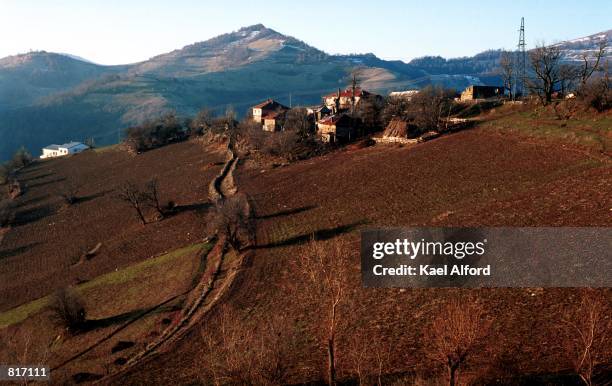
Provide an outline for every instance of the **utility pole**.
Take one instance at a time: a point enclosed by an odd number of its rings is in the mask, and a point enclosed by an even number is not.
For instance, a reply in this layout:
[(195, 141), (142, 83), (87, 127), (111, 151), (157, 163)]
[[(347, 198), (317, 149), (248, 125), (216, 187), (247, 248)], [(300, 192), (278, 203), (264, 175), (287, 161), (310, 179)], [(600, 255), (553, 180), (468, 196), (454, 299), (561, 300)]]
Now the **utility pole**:
[(292, 108), (292, 95), (293, 94), (289, 93), (289, 107)]
[(355, 97), (357, 85), (357, 81), (356, 74), (357, 73), (353, 72), (352, 81), (352, 87), (351, 106), (351, 115), (353, 118), (355, 111)]
[(516, 83), (517, 85), (517, 94), (524, 96), (525, 92), (526, 74), (526, 66), (525, 33), (524, 16), (521, 19), (521, 25), (519, 31), (519, 39), (517, 47), (517, 71), (519, 76)]

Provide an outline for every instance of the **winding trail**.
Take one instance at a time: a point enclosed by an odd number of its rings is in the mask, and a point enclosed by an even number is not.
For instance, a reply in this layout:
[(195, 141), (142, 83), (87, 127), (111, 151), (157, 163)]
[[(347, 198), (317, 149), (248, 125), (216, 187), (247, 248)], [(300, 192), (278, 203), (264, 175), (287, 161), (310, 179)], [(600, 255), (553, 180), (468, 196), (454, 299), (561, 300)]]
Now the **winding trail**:
[[(111, 379), (116, 379), (133, 367), (149, 358), (169, 350), (175, 342), (179, 340), (210, 310), (214, 307), (231, 286), (245, 260), (244, 256), (235, 251), (229, 252), (227, 242), (224, 237), (218, 237), (214, 246), (206, 257), (206, 269), (199, 282), (187, 296), (186, 305), (182, 310), (180, 319), (166, 328), (158, 337), (147, 345), (144, 349), (132, 356), (120, 370), (101, 379), (97, 383), (108, 383)], [(220, 172), (210, 183), (208, 192), (209, 198), (213, 203), (217, 203), (236, 194), (238, 190), (235, 184), (234, 175), (239, 159), (233, 150), (231, 143), (227, 143), (228, 159)], [(247, 201), (245, 212), (250, 214), (250, 207)], [(230, 259), (232, 253), (236, 255)]]

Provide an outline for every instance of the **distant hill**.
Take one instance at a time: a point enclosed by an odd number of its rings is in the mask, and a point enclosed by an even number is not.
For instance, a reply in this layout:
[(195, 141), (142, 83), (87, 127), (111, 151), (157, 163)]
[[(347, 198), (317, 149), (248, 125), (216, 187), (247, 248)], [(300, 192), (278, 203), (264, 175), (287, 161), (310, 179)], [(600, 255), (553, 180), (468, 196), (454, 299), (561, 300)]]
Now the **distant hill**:
[(101, 66), (66, 55), (39, 51), (4, 58), (0, 59), (0, 110), (4, 110), (36, 104), (42, 97), (62, 91), (68, 90), (84, 81), (98, 77), (104, 74), (120, 72), (126, 69), (122, 66)]
[[(117, 142), (123, 128), (171, 110), (183, 115), (192, 114), (204, 106), (221, 111), (231, 104), (241, 116), (252, 105), (266, 98), (275, 98), (287, 104), (306, 105), (318, 103), (322, 94), (347, 85), (352, 68), (359, 67), (363, 87), (379, 92), (421, 87), (430, 83), (441, 83), (449, 87), (462, 88), (472, 83), (497, 83), (498, 79), (493, 72), (501, 51), (487, 51), (472, 57), (449, 59), (438, 57), (425, 57), (408, 62), (383, 60), (372, 54), (354, 55), (329, 55), (295, 38), (287, 36), (258, 24), (175, 50), (136, 64), (117, 66), (102, 66), (65, 54), (35, 52), (0, 59), (0, 138), (0, 159), (6, 159), (19, 145), (24, 145), (37, 156), (44, 145), (93, 137), (99, 145)], [(589, 40), (567, 42), (574, 51), (589, 49)]]

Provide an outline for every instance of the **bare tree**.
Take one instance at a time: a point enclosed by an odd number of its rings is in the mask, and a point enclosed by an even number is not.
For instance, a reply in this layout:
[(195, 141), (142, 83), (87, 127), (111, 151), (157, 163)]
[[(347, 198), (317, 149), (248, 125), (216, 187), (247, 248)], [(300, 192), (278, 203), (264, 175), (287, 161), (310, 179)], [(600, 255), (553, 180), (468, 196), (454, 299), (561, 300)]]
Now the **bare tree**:
[(512, 101), (514, 98), (514, 94), (513, 94), (515, 86), (516, 74), (515, 62), (512, 52), (505, 51), (501, 55), (500, 60), (499, 75), (501, 76), (505, 89), (509, 92), (509, 97)]
[(251, 222), (249, 216), (246, 198), (242, 195), (238, 194), (221, 200), (208, 216), (208, 226), (210, 232), (226, 238), (229, 245), (237, 251), (249, 242), (253, 231)]
[(382, 376), (387, 371), (387, 367), (391, 356), (391, 348), (389, 344), (379, 339), (373, 338), (362, 331), (356, 330), (352, 330), (351, 337), (347, 351), (347, 355), (353, 368), (353, 372), (356, 374), (359, 385), (373, 385), (382, 386)]
[(347, 308), (351, 295), (352, 289), (350, 285), (351, 275), (355, 273), (351, 269), (351, 248), (347, 242), (339, 238), (335, 238), (327, 242), (312, 240), (305, 246), (304, 254), (296, 265), (295, 269), (299, 270), (304, 280), (305, 288), (301, 288), (298, 292), (299, 296), (305, 297), (306, 302), (321, 309), (317, 314), (320, 318), (320, 335), (323, 341), (327, 355), (327, 381), (329, 385), (337, 385), (337, 336), (340, 328), (345, 325), (348, 318)]
[(163, 219), (165, 212), (161, 204), (159, 194), (159, 184), (157, 178), (153, 178), (146, 183), (144, 192), (142, 194), (144, 198), (146, 203), (157, 212), (159, 217)]
[(593, 108), (600, 112), (607, 110), (612, 108), (612, 81), (609, 74), (609, 65), (607, 60), (603, 72), (603, 77), (596, 79), (591, 79), (583, 86), (581, 88), (580, 92), (585, 105)]
[(129, 204), (133, 208), (137, 215), (143, 225), (146, 225), (147, 223), (144, 213), (144, 208), (146, 204), (147, 197), (143, 193), (135, 184), (131, 182), (127, 182), (119, 188), (118, 198)]
[(311, 134), (314, 128), (312, 120), (309, 117), (306, 109), (301, 107), (297, 107), (291, 109), (286, 113), (284, 125), (283, 124), (284, 129), (296, 132), (300, 137), (304, 138)]
[(579, 76), (579, 68), (575, 65), (567, 63), (564, 63), (559, 65), (559, 82), (561, 94), (565, 96), (568, 92), (575, 89), (575, 83)]
[(437, 86), (427, 86), (412, 98), (408, 105), (409, 114), (413, 117), (413, 121), (416, 126), (423, 131), (439, 129), (443, 117), (447, 116), (451, 108), (454, 91)]
[(293, 131), (287, 131), (283, 132), (279, 132), (271, 133), (265, 138), (263, 151), (269, 155), (283, 157), (286, 161), (291, 161), (297, 158), (297, 151), (300, 139), (298, 133)]
[(407, 121), (413, 118), (413, 117), (409, 110), (411, 99), (410, 97), (400, 96), (395, 96), (387, 98), (382, 111), (382, 122), (385, 127), (391, 120), (391, 119), (396, 118)]
[(609, 299), (607, 302), (605, 293), (598, 292), (592, 289), (583, 289), (580, 295), (580, 303), (577, 307), (568, 310), (563, 319), (566, 335), (564, 351), (569, 355), (575, 370), (585, 385), (589, 386), (593, 384), (592, 379), (595, 368), (598, 364), (606, 362), (610, 357), (610, 337), (612, 320), (610, 318), (611, 312)]
[(202, 135), (211, 129), (213, 122), (214, 116), (212, 112), (207, 108), (202, 108), (196, 115), (194, 119), (190, 123), (189, 127), (191, 135)]
[(461, 367), (480, 352), (491, 327), (491, 322), (486, 317), (484, 307), (479, 303), (470, 299), (452, 299), (446, 303), (425, 332), (425, 340), (429, 345), (428, 354), (432, 359), (441, 363), (448, 369), (449, 386), (454, 386), (458, 384), (458, 373)]
[(593, 59), (591, 59), (588, 52), (583, 53), (582, 58), (583, 63), (582, 64), (579, 76), (580, 78), (580, 88), (582, 89), (587, 83), (595, 71), (600, 71), (600, 63), (602, 58), (605, 57), (608, 44), (607, 38), (604, 38), (599, 41), (597, 52), (594, 55)]
[(537, 94), (542, 104), (546, 105), (552, 101), (552, 96), (556, 86), (561, 80), (560, 70), (561, 52), (560, 48), (554, 45), (548, 46), (541, 44), (529, 52), (529, 56), (532, 69), (535, 75), (535, 78), (528, 80), (528, 86), (532, 92)]
[(247, 117), (242, 120), (239, 125), (238, 130), (234, 144), (235, 144), (235, 150), (237, 150), (241, 153), (245, 154), (251, 151), (258, 151), (262, 149), (264, 142), (266, 133), (263, 131), (260, 124)]

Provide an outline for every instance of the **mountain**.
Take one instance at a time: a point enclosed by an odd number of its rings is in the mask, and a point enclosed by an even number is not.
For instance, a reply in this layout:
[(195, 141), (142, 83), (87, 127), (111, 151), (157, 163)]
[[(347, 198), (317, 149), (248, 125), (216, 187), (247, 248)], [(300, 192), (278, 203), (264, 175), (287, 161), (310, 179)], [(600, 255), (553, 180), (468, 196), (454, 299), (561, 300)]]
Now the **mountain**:
[[(68, 55), (43, 52), (35, 52), (0, 59), (0, 160), (8, 158), (17, 147), (24, 145), (36, 156), (46, 144), (94, 137), (98, 145), (116, 143), (123, 128), (172, 110), (181, 115), (191, 115), (204, 106), (221, 112), (230, 104), (241, 115), (252, 105), (266, 98), (275, 98), (287, 104), (306, 105), (318, 103), (321, 95), (346, 85), (354, 68), (358, 68), (362, 87), (382, 93), (390, 91), (421, 87), (430, 83), (441, 83), (449, 87), (462, 88), (472, 83), (499, 83), (494, 73), (501, 51), (487, 51), (472, 57), (449, 59), (438, 57), (425, 57), (408, 62), (383, 60), (372, 54), (352, 55), (329, 55), (297, 39), (257, 24), (133, 64), (120, 66), (103, 66)], [(567, 42), (569, 50), (587, 50), (593, 42), (589, 40)]]
[(40, 51), (7, 57), (0, 59), (0, 109), (5, 109), (32, 105), (39, 101), (42, 97), (62, 91), (68, 90), (86, 80), (98, 77), (104, 74), (120, 72), (126, 68), (119, 66), (101, 66), (67, 55)]
[(569, 61), (582, 61), (582, 55), (585, 53), (594, 53), (598, 51), (600, 41), (604, 40), (608, 42), (607, 47), (606, 57), (608, 60), (612, 60), (612, 29), (602, 32), (584, 37), (555, 44), (557, 46), (563, 51), (565, 59)]

